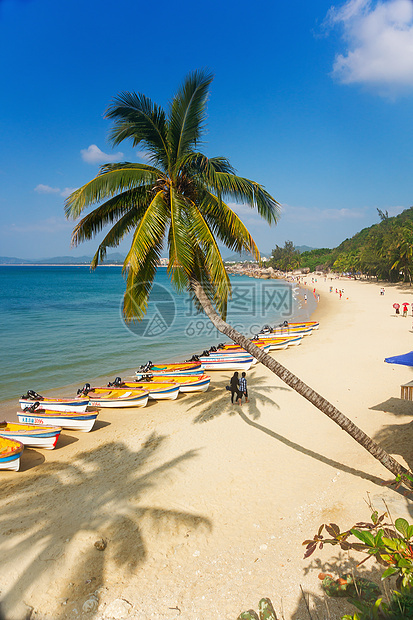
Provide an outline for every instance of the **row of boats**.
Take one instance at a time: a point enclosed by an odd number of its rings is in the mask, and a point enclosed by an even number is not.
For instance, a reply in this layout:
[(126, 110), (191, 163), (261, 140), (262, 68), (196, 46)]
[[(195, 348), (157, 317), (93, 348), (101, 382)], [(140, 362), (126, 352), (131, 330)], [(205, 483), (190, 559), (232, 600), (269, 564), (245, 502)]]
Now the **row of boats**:
[[(62, 429), (67, 429), (86, 432), (91, 431), (99, 414), (99, 409), (107, 407), (114, 408), (145, 407), (149, 400), (177, 399), (179, 393), (202, 392), (209, 388), (211, 377), (204, 372), (217, 370), (226, 371), (240, 370), (247, 371), (258, 361), (244, 349), (236, 344), (230, 343), (222, 343), (184, 362), (160, 365), (155, 365), (149, 362), (138, 369), (132, 379), (123, 381), (119, 376), (105, 387), (92, 387), (87, 383), (80, 389), (74, 398), (54, 398), (44, 397), (31, 390), (19, 399), (21, 410), (17, 414), (18, 422), (0, 422), (0, 469), (18, 470), (20, 466), (20, 456), (25, 446), (54, 450)], [(274, 328), (266, 326), (251, 340), (262, 350), (267, 352), (299, 345), (303, 337), (309, 335), (320, 326), (316, 321), (299, 323), (285, 323)]]

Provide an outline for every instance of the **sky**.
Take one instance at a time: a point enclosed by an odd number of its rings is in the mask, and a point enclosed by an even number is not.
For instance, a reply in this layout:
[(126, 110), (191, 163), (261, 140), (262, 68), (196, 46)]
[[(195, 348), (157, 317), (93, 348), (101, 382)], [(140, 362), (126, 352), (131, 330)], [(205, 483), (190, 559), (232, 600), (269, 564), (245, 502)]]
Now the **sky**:
[[(143, 161), (141, 151), (125, 142), (112, 149), (107, 137), (112, 123), (103, 116), (113, 97), (123, 91), (141, 92), (165, 108), (189, 71), (208, 68), (215, 76), (210, 89), (207, 124), (202, 150), (209, 156), (227, 156), (240, 175), (261, 183), (281, 205), (280, 223), (270, 228), (252, 209), (242, 205), (232, 205), (248, 227), (264, 255), (287, 240), (312, 247), (334, 247), (363, 228), (379, 221), (377, 208), (394, 215), (413, 205), (413, 0), (299, 0), (279, 1), (211, 0), (207, 3), (179, 0), (147, 3), (131, 0), (0, 0), (0, 210), (0, 256), (27, 258), (93, 254), (101, 237), (71, 249), (71, 232), (75, 222), (64, 219), (64, 201), (68, 194), (98, 174), (100, 164), (112, 161)], [(125, 253), (128, 245), (124, 241), (119, 251)]]

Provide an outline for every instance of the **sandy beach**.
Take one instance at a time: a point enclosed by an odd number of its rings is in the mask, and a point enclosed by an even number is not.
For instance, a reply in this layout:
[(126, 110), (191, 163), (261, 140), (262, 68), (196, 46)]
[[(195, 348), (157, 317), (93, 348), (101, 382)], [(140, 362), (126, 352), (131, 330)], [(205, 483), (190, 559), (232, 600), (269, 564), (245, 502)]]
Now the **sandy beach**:
[[(0, 471), (0, 619), (19, 620), (28, 617), (46, 620), (127, 618), (173, 620), (236, 620), (241, 611), (257, 608), (260, 597), (270, 597), (279, 617), (295, 620), (309, 618), (300, 586), (321, 619), (328, 616), (318, 575), (321, 569), (339, 574), (357, 563), (330, 546), (304, 561), (302, 541), (313, 536), (321, 523), (333, 521), (345, 528), (370, 517), (367, 498), (381, 511), (384, 499), (395, 517), (413, 518), (412, 500), (383, 484), (392, 478), (387, 470), (334, 423), (259, 364), (248, 373), (249, 403), (233, 407), (225, 388), (231, 373), (214, 374), (208, 393), (180, 396), (177, 401), (151, 403), (146, 408), (133, 410), (103, 410), (92, 433), (63, 432), (55, 451), (25, 450), (21, 472)], [(412, 317), (395, 316), (392, 303), (413, 300), (413, 289), (399, 285), (385, 286), (385, 295), (380, 295), (381, 283), (319, 277), (313, 285), (309, 276), (306, 283), (321, 296), (316, 315), (321, 327), (297, 346), (273, 354), (277, 360), (325, 397), (403, 464), (413, 468), (413, 402), (400, 400), (400, 385), (413, 379), (413, 368), (383, 363), (384, 358), (412, 350)], [(327, 599), (332, 619), (352, 607), (336, 599)], [(376, 579), (379, 573), (375, 564), (366, 564), (363, 572)], [(329, 287), (344, 289), (344, 296), (329, 292)], [(104, 540), (101, 550), (94, 543)]]

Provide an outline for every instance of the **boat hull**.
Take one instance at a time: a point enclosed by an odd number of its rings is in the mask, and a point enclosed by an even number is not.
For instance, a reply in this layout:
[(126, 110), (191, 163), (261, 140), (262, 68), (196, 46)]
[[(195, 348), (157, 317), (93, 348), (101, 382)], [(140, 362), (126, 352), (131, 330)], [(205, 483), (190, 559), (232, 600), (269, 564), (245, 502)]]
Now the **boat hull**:
[(98, 415), (98, 412), (93, 412), (81, 413), (76, 411), (68, 412), (58, 412), (51, 410), (40, 410), (32, 414), (25, 412), (17, 412), (17, 416), (20, 423), (43, 426), (50, 426), (85, 432), (91, 431)]
[[(173, 381), (178, 383), (180, 392), (196, 392), (207, 391), (210, 385), (211, 377), (204, 374), (186, 375), (179, 375), (166, 373), (162, 375), (153, 375), (148, 384), (160, 382), (170, 379)], [(133, 386), (133, 383), (125, 383), (129, 386)], [(145, 375), (140, 374), (140, 378), (144, 378)]]
[(46, 449), (54, 449), (61, 432), (61, 427), (48, 427), (40, 428), (36, 425), (8, 423), (4, 427), (0, 424), (0, 437), (4, 437), (10, 439), (21, 442), (24, 446), (41, 448)]
[(80, 413), (85, 413), (89, 403), (89, 398), (75, 399), (70, 399), (46, 398), (40, 401), (35, 401), (22, 398), (19, 401), (22, 410), (33, 405), (35, 402), (39, 402), (40, 408), (47, 410), (63, 412), (67, 412), (76, 411)]
[(133, 390), (127, 388), (122, 390), (104, 389), (97, 388), (95, 391), (91, 390), (88, 394), (90, 407), (91, 406), (102, 408), (119, 408), (142, 407), (147, 405), (149, 394), (146, 390), (139, 389)]
[(224, 371), (233, 370), (239, 370), (248, 371), (251, 367), (253, 365), (252, 361), (248, 360), (243, 361), (241, 360), (233, 360), (230, 359), (226, 360), (213, 360), (204, 362), (203, 365), (204, 369), (209, 371), (218, 370)]
[(18, 471), (20, 467), (20, 456), (24, 449), (24, 447), (22, 443), (18, 441), (2, 437), (0, 437), (0, 470), (7, 470)]

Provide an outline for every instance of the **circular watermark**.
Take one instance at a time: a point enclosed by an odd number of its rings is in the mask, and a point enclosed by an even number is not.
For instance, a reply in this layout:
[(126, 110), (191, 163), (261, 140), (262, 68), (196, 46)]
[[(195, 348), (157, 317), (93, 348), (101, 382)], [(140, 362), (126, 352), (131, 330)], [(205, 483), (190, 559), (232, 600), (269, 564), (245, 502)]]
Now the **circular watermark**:
[(163, 335), (173, 325), (176, 315), (176, 306), (175, 301), (170, 291), (165, 287), (158, 283), (154, 283), (150, 292), (148, 304), (145, 317), (141, 320), (126, 321), (123, 315), (123, 299), (121, 303), (121, 317), (126, 327), (136, 336), (147, 339), (156, 338)]

